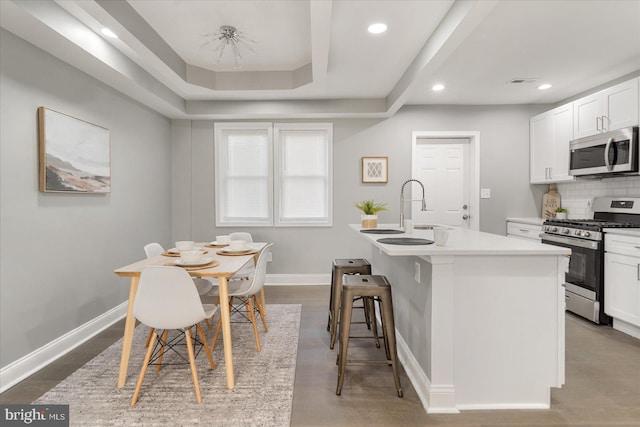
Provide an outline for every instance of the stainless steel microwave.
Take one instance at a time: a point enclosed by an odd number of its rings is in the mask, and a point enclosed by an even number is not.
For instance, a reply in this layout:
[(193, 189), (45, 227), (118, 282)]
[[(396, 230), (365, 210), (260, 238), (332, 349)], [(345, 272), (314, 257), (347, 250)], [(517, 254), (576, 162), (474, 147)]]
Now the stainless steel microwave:
[(575, 176), (599, 176), (629, 174), (638, 174), (638, 127), (630, 127), (582, 138), (570, 142), (570, 159), (569, 174)]

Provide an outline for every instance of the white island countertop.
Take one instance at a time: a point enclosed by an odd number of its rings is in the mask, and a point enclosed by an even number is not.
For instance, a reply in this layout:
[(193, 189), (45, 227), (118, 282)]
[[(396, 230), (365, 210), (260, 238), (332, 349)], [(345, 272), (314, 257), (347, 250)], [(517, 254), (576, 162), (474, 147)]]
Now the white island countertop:
[[(524, 255), (569, 255), (571, 251), (566, 248), (520, 239), (515, 239), (500, 235), (472, 230), (450, 227), (448, 240), (445, 246), (438, 246), (434, 244), (424, 245), (400, 245), (379, 243), (378, 240), (384, 238), (421, 238), (433, 241), (433, 230), (416, 230), (410, 234), (375, 234), (359, 233), (362, 228), (359, 224), (351, 224), (350, 227), (356, 231), (363, 237), (369, 240), (386, 254), (392, 256), (430, 256), (509, 255), (513, 256)], [(377, 229), (391, 229), (402, 230), (397, 224), (379, 224)]]

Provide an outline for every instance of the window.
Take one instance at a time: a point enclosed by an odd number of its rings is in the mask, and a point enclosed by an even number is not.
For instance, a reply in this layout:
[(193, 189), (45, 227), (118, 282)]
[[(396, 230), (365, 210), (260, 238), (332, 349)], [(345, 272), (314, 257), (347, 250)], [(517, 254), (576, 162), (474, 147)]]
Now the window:
[(215, 123), (216, 226), (327, 226), (332, 225), (332, 124), (320, 123), (316, 124), (226, 123)]

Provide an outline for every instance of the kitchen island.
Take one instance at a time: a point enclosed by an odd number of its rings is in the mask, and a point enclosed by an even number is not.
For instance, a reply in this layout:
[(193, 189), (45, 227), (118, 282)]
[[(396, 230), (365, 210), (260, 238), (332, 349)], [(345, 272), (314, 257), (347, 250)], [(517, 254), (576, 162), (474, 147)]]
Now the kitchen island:
[[(386, 235), (360, 233), (360, 225), (350, 225), (353, 230), (372, 244), (371, 262), (374, 274), (384, 274), (391, 282), (399, 357), (423, 404), (429, 413), (455, 413), (467, 409), (541, 409), (550, 407), (550, 388), (564, 385), (564, 274), (568, 265), (568, 249), (476, 231), (452, 228), (446, 245), (441, 247), (433, 245), (409, 246), (379, 243), (378, 239), (388, 237), (405, 237), (433, 239), (432, 230), (415, 230), (412, 234)], [(379, 228), (399, 228), (380, 224)]]

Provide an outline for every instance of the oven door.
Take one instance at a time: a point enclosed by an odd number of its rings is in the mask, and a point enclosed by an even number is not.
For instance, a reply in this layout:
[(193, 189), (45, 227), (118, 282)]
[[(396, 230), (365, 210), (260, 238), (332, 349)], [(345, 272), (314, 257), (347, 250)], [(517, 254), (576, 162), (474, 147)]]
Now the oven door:
[(544, 233), (542, 236), (542, 243), (563, 247), (571, 249), (571, 253), (568, 272), (565, 275), (566, 282), (594, 292), (598, 298), (603, 278), (603, 253), (601, 241), (591, 241), (570, 237), (554, 235)]

